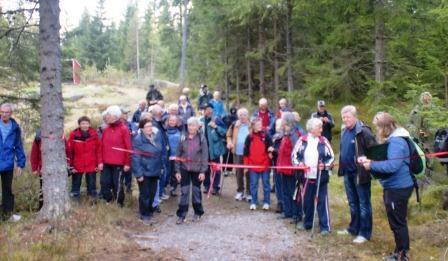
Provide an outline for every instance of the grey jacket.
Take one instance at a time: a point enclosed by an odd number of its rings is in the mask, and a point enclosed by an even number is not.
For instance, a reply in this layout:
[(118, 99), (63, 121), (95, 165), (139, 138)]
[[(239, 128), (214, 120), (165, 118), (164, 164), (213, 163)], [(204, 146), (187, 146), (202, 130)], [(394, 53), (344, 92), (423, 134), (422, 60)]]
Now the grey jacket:
[(180, 173), (181, 169), (183, 170), (201, 173), (205, 173), (208, 168), (208, 151), (207, 142), (202, 134), (198, 133), (193, 139), (189, 139), (187, 134), (183, 134), (177, 147), (177, 151), (176, 155), (179, 159), (175, 161), (175, 169), (176, 173)]

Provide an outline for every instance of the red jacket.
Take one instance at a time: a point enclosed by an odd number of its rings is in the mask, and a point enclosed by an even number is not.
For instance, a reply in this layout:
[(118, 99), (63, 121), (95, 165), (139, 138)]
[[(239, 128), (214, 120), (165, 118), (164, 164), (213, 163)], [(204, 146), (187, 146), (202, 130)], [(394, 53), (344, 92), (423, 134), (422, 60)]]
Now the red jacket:
[(244, 154), (243, 160), (245, 165), (259, 165), (264, 167), (249, 169), (252, 171), (259, 173), (261, 173), (269, 169), (271, 164), (271, 160), (268, 153), (268, 148), (272, 146), (272, 140), (267, 133), (263, 131), (261, 132), (248, 135), (245, 141)]
[[(288, 166), (292, 166), (291, 157), (294, 145), (291, 140), (289, 136), (284, 136), (281, 141), (280, 146), (278, 151), (277, 166), (285, 167)], [(293, 174), (293, 170), (291, 169), (278, 169), (277, 172), (286, 175), (291, 175)]]
[(42, 163), (41, 146), (41, 140), (39, 139), (34, 139), (31, 150), (30, 157), (31, 168), (32, 172), (37, 172), (38, 175), (41, 176)]
[(106, 164), (125, 166), (123, 165), (131, 166), (131, 157), (130, 153), (118, 150), (113, 148), (128, 150), (132, 150), (131, 139), (128, 127), (124, 125), (120, 120), (116, 122), (108, 125), (104, 130), (102, 136), (102, 162)]
[(78, 128), (71, 132), (67, 144), (67, 153), (68, 165), (74, 168), (79, 174), (86, 173), (96, 172), (98, 164), (102, 162), (101, 143), (98, 137), (97, 133), (93, 128), (89, 128), (88, 133), (88, 137), (83, 137), (81, 130)]

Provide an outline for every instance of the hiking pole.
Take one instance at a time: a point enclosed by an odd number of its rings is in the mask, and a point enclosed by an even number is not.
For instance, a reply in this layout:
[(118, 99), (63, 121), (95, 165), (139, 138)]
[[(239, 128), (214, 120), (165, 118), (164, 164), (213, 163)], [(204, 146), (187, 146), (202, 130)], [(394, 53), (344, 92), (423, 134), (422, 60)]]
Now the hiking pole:
[(320, 181), (321, 177), (321, 172), (319, 168), (319, 164), (318, 163), (317, 170), (317, 186), (314, 203), (314, 209), (312, 225), (311, 235), (311, 239), (314, 235), (315, 223), (317, 212), (317, 206), (319, 198)]
[[(222, 167), (221, 170), (221, 177), (220, 184), (221, 182), (220, 186), (221, 194), (223, 190), (224, 178), (227, 175), (224, 175), (224, 169), (226, 168)], [(226, 159), (225, 166), (227, 166), (228, 165), (230, 153), (228, 153)]]
[[(117, 203), (118, 203), (120, 191), (122, 186), (121, 185), (121, 180), (123, 169), (121, 168), (119, 168), (118, 182), (117, 187), (117, 198), (116, 196)], [(124, 191), (123, 192), (124, 194)]]

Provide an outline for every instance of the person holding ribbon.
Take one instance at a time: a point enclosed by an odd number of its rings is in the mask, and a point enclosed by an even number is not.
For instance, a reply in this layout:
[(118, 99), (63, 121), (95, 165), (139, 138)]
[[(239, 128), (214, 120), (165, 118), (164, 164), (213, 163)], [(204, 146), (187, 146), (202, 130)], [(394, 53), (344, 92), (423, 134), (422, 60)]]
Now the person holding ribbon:
[(132, 161), (132, 172), (137, 181), (139, 189), (139, 207), (140, 217), (144, 224), (150, 225), (155, 209), (153, 206), (154, 200), (157, 190), (158, 180), (162, 174), (162, 170), (164, 167), (164, 156), (167, 153), (166, 148), (163, 144), (162, 137), (160, 132), (155, 133), (153, 130), (153, 124), (151, 120), (147, 119), (140, 119), (139, 126), (140, 132), (132, 141), (133, 148)]
[[(323, 121), (317, 118), (312, 118), (307, 121), (306, 128), (308, 133), (300, 138), (295, 145), (292, 154), (292, 161), (295, 166), (304, 167), (309, 167), (302, 172), (306, 179), (304, 187), (303, 199), (304, 217), (303, 226), (297, 227), (300, 229), (309, 230), (313, 227), (315, 206), (317, 209), (321, 235), (327, 235), (331, 232), (330, 221), (330, 217), (328, 199), (328, 187), (330, 172), (333, 165), (334, 157), (333, 151), (329, 142), (322, 134), (322, 129)], [(317, 199), (317, 206), (314, 204)]]
[(176, 214), (178, 218), (177, 224), (181, 224), (185, 222), (189, 204), (190, 190), (192, 190), (192, 202), (194, 213), (193, 222), (198, 222), (204, 213), (202, 202), (201, 185), (205, 178), (205, 173), (208, 169), (208, 161), (209, 155), (207, 142), (204, 136), (199, 132), (200, 122), (197, 118), (192, 117), (187, 120), (188, 132), (182, 135), (179, 143), (177, 147), (176, 160), (175, 164), (176, 178), (181, 186), (181, 194), (179, 202), (179, 206)]

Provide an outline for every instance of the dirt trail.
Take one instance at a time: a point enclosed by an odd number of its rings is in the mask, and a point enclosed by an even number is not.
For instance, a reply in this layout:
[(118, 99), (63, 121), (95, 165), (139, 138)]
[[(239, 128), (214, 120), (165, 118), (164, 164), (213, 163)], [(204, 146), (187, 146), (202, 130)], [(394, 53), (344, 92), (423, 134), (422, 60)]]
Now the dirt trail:
[[(135, 235), (137, 243), (143, 248), (148, 248), (171, 259), (194, 260), (276, 260), (280, 259), (287, 260), (307, 260), (318, 258), (319, 254), (313, 246), (308, 233), (295, 231), (289, 220), (285, 221), (278, 220), (274, 210), (265, 211), (261, 210), (251, 211), (247, 202), (237, 202), (233, 198), (236, 185), (235, 177), (232, 175), (225, 178), (224, 190), (220, 197), (215, 196), (203, 198), (205, 214), (199, 223), (190, 222), (193, 213), (190, 208), (187, 224), (175, 225), (176, 219), (175, 213), (177, 206), (177, 198), (170, 198), (162, 205), (163, 213), (155, 217), (156, 223), (146, 231)], [(271, 193), (271, 198), (275, 207), (275, 195)]]

